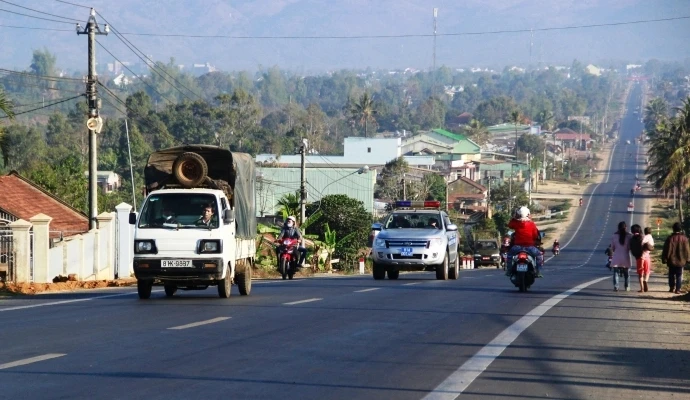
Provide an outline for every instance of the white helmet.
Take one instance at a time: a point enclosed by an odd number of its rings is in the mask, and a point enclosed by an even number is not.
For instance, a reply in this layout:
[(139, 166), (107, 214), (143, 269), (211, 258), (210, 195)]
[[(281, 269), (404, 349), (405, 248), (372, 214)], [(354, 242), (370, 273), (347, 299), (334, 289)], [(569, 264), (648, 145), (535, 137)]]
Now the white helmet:
[(518, 209), (518, 214), (520, 218), (528, 218), (530, 215), (530, 211), (527, 207), (523, 206)]
[(288, 216), (287, 219), (287, 221), (292, 220), (294, 222), (296, 222), (296, 218), (293, 216)]

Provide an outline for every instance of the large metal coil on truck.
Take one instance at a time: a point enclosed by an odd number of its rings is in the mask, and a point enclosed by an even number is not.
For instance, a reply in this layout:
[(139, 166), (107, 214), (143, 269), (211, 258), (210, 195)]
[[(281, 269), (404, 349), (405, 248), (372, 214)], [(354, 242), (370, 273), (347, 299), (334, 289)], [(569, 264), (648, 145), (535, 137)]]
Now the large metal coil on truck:
[(198, 186), (206, 180), (208, 173), (208, 165), (204, 158), (199, 154), (192, 152), (186, 152), (179, 155), (175, 160), (173, 164), (172, 171), (175, 178), (179, 184), (186, 188), (193, 188)]

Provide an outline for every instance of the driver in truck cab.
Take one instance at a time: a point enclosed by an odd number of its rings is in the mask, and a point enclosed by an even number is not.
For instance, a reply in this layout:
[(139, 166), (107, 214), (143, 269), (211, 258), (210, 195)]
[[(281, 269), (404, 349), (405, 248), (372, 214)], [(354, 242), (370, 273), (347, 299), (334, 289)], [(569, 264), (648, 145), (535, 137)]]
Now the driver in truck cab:
[(200, 226), (213, 227), (218, 226), (214, 217), (214, 206), (209, 204), (204, 207), (202, 213), (203, 213), (195, 223), (196, 226)]
[[(276, 241), (276, 242), (280, 243), (280, 240), (284, 238), (288, 238), (300, 240), (297, 249), (299, 252), (299, 265), (301, 268), (306, 257), (306, 249), (303, 244), (303, 238), (300, 230), (296, 225), (296, 218), (293, 216), (289, 216), (286, 221)], [(281, 243), (278, 247), (278, 253), (280, 254), (284, 247)]]
[[(525, 251), (530, 254), (535, 261), (535, 266), (537, 273), (537, 277), (544, 277), (541, 273), (540, 250), (536, 247), (541, 240), (536, 225), (530, 218), (530, 210), (523, 206), (518, 209), (514, 218), (509, 222), (508, 227), (514, 231), (512, 247), (508, 254), (508, 263), (512, 263), (512, 257), (520, 251)], [(511, 274), (511, 268), (507, 268), (507, 275)]]

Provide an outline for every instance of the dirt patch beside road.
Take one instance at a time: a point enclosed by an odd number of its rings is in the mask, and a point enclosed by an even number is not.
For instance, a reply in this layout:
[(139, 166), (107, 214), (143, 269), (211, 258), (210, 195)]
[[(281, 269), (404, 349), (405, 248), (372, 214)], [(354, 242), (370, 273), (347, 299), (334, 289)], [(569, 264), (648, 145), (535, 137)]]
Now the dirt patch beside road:
[(85, 289), (95, 289), (113, 287), (127, 287), (136, 285), (136, 279), (122, 279), (120, 280), (77, 281), (72, 281), (53, 283), (21, 283), (17, 284), (9, 282), (4, 283), (0, 283), (0, 295), (4, 293), (9, 294), (21, 294), (30, 295), (48, 292), (56, 292), (73, 291)]

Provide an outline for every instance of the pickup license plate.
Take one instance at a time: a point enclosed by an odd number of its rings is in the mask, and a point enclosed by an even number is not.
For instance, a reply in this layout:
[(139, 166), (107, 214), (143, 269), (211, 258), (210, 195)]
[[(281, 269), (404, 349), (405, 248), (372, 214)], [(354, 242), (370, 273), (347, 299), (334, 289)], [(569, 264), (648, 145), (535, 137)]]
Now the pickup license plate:
[(401, 248), (400, 251), (401, 256), (412, 256), (413, 254), (413, 249), (410, 247), (404, 247), (406, 248)]
[(482, 260), (488, 260), (491, 258), (489, 257), (482, 257)]
[(519, 272), (524, 272), (528, 271), (528, 265), (526, 264), (519, 264), (516, 266), (516, 270)]
[(161, 263), (161, 267), (164, 268), (185, 268), (192, 267), (192, 261), (190, 260), (162, 260)]

